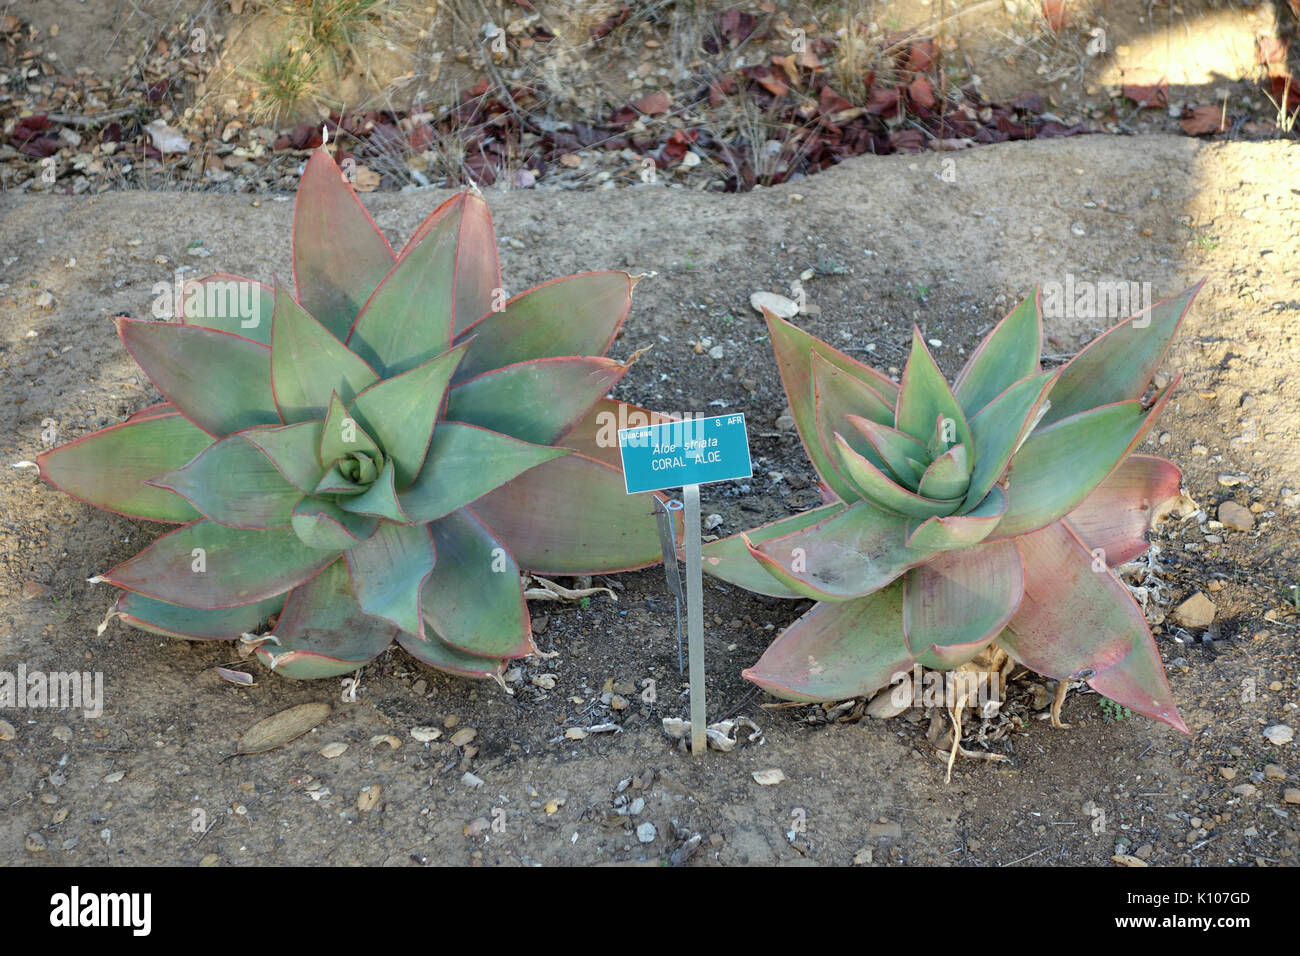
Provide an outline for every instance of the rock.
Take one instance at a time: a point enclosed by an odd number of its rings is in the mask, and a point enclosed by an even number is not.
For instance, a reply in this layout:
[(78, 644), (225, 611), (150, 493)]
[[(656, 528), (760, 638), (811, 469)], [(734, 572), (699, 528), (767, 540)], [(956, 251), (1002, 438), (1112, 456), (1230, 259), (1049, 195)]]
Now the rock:
[(22, 600), (28, 600), (41, 597), (48, 593), (49, 589), (47, 586), (35, 580), (26, 579), (22, 582), (21, 591)]
[(1252, 797), (1258, 794), (1258, 789), (1254, 784), (1244, 783), (1232, 788), (1232, 792), (1237, 795), (1243, 797)]
[(1221, 767), (1219, 771), (1221, 776), (1228, 781), (1235, 779), (1237, 772), (1233, 767)]
[(441, 730), (433, 727), (425, 726), (418, 726), (412, 728), (410, 732), (412, 737), (419, 742), (429, 743), (436, 740), (441, 737)]
[(1289, 787), (1284, 789), (1283, 796), (1284, 802), (1288, 804), (1300, 804), (1300, 788), (1293, 787)]
[(1233, 501), (1225, 501), (1218, 506), (1217, 513), (1218, 520), (1228, 528), (1241, 531), (1250, 531), (1254, 525), (1254, 518), (1249, 509)]
[(489, 830), (491, 825), (489, 820), (483, 817), (478, 817), (463, 826), (463, 835), (471, 837), (481, 835)]
[(865, 711), (868, 716), (879, 719), (888, 719), (896, 717), (907, 711), (911, 705), (913, 693), (911, 676), (907, 675), (900, 684), (887, 687), (875, 695), (868, 704)]
[(752, 294), (750, 300), (751, 306), (761, 314), (764, 308), (768, 309), (779, 317), (787, 320), (798, 314), (798, 308), (795, 302), (784, 296), (763, 291), (759, 291)]
[(645, 799), (642, 797), (637, 797), (628, 805), (628, 814), (631, 816), (636, 816), (643, 812), (645, 807)]
[(462, 784), (475, 789), (480, 788), (484, 785), (484, 780), (472, 773), (466, 772), (461, 779)]
[(373, 785), (362, 788), (357, 798), (356, 805), (358, 811), (365, 813), (369, 812), (375, 809), (381, 802), (383, 789), (381, 785)]
[(1174, 621), (1179, 625), (1190, 628), (1206, 628), (1213, 622), (1217, 609), (1214, 603), (1202, 592), (1198, 591), (1175, 608), (1172, 615)]
[(451, 736), (450, 741), (455, 747), (463, 747), (475, 739), (477, 735), (477, 730), (473, 728), (463, 728)]
[(684, 865), (694, 854), (700, 845), (702, 838), (700, 834), (695, 834), (682, 843), (680, 847), (671, 854), (670, 861), (671, 865), (676, 866)]
[(1282, 766), (1275, 764), (1267, 764), (1264, 768), (1264, 775), (1267, 780), (1276, 781), (1286, 780), (1287, 774)]
[(1265, 729), (1264, 734), (1265, 738), (1275, 745), (1282, 746), (1291, 742), (1294, 738), (1294, 731), (1289, 725), (1281, 724), (1276, 724)]
[(769, 768), (752, 772), (752, 777), (756, 783), (762, 786), (772, 786), (780, 783), (786, 779), (784, 774), (779, 768)]
[(873, 852), (872, 848), (862, 848), (856, 852), (853, 858), (853, 864), (859, 866), (872, 864), (873, 860)]
[(653, 824), (649, 822), (644, 822), (636, 827), (636, 834), (638, 841), (644, 844), (648, 844), (654, 841), (657, 835), (657, 830)]
[(1111, 857), (1111, 861), (1127, 867), (1144, 868), (1150, 866), (1146, 861), (1134, 855), (1124, 854), (1116, 854)]
[(27, 851), (34, 854), (45, 852), (47, 845), (46, 840), (41, 834), (33, 832), (28, 834), (25, 838), (24, 844)]
[(902, 837), (901, 823), (892, 821), (872, 823), (868, 828), (867, 835), (868, 839), (885, 839), (896, 840)]
[(1143, 860), (1149, 859), (1155, 849), (1152, 843), (1145, 843), (1140, 846), (1134, 851), (1134, 855)]
[(16, 737), (16, 730), (12, 724), (4, 720), (0, 720), (0, 741), (13, 741)]
[(327, 759), (334, 759), (342, 755), (348, 748), (348, 744), (344, 742), (331, 742), (320, 749), (319, 754)]
[(55, 303), (54, 296), (48, 291), (43, 291), (37, 298), (35, 302), (36, 306), (44, 310), (49, 310), (53, 308)]
[(199, 866), (205, 868), (210, 868), (216, 866), (219, 862), (220, 859), (217, 853), (208, 853), (199, 861)]

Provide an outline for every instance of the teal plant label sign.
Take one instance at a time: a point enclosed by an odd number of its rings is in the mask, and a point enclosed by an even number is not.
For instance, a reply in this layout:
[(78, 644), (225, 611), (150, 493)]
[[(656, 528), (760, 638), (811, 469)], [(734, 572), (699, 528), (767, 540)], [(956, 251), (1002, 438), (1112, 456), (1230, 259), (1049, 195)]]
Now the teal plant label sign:
[(656, 425), (620, 429), (618, 434), (627, 494), (751, 477), (752, 471), (744, 415), (738, 413), (712, 417), (688, 419)]

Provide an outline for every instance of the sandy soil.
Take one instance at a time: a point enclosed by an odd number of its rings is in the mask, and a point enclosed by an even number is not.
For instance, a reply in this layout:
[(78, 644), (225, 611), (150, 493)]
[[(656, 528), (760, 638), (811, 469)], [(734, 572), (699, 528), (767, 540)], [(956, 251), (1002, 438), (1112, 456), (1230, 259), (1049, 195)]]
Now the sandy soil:
[[(698, 759), (679, 752), (659, 728), (663, 716), (684, 716), (670, 604), (657, 569), (621, 576), (618, 603), (599, 597), (586, 607), (534, 604), (549, 660), (527, 662), (512, 698), (494, 686), (444, 678), (393, 652), (365, 669), (355, 703), (342, 700), (338, 681), (297, 684), (263, 673), (251, 690), (220, 682), (210, 668), (235, 658), (230, 647), (167, 641), (114, 624), (95, 636), (112, 594), (85, 579), (138, 551), (157, 529), (94, 510), (41, 484), (32, 469), (10, 466), (156, 400), (112, 332), (113, 313), (147, 314), (153, 286), (177, 268), (287, 277), (291, 202), (230, 196), (124, 193), (77, 199), (0, 196), (0, 363), (8, 380), (0, 432), (0, 669), (102, 671), (105, 713), (96, 720), (57, 710), (0, 711), (16, 733), (0, 745), (0, 861), (15, 863), (339, 864), (664, 862), (693, 833), (703, 837), (692, 863), (1106, 864), (1118, 850), (1157, 864), (1296, 864), (1300, 808), (1283, 802), (1300, 769), (1295, 743), (1276, 747), (1262, 736), (1267, 725), (1300, 723), (1295, 610), (1288, 602), (1297, 560), (1296, 320), (1300, 302), (1297, 144), (1202, 144), (1187, 138), (1086, 137), (989, 147), (952, 156), (862, 158), (800, 183), (731, 197), (650, 185), (611, 192), (490, 191), (510, 291), (582, 269), (612, 267), (658, 273), (641, 285), (616, 357), (652, 344), (618, 394), (664, 410), (742, 409), (750, 417), (755, 479), (705, 488), (705, 506), (727, 534), (811, 504), (816, 494), (796, 436), (776, 425), (784, 404), (762, 324), (747, 302), (755, 289), (783, 292), (805, 268), (824, 272), (808, 282), (809, 330), (841, 347), (873, 350), (878, 366), (901, 366), (912, 323), (943, 343), (937, 358), (951, 377), (977, 336), (1038, 282), (1075, 279), (1149, 281), (1157, 298), (1209, 277), (1167, 365), (1188, 375), (1150, 444), (1185, 468), (1185, 488), (1213, 520), (1218, 502), (1258, 503), (1251, 532), (1216, 529), (1190, 518), (1160, 531), (1174, 603), (1201, 589), (1218, 605), (1218, 641), (1165, 624), (1156, 635), (1191, 738), (1142, 717), (1105, 721), (1096, 695), (1074, 692), (1064, 708), (1070, 731), (1036, 721), (1005, 743), (1010, 763), (959, 762), (949, 785), (916, 720), (818, 723), (816, 708), (769, 710), (738, 674), (802, 608), (705, 582), (710, 720), (744, 714), (762, 725), (765, 742)], [(334, 713), (315, 732), (271, 753), (228, 759), (240, 734), (260, 718), (304, 701), (330, 701)], [(365, 202), (392, 240), (402, 239), (445, 193), (368, 195)], [(409, 729), (455, 719), (478, 732), (472, 757), (449, 742), (417, 743)], [(615, 713), (597, 702), (607, 683), (640, 685), (655, 678), (658, 698)], [(1068, 355), (1107, 323), (1052, 318), (1051, 350)], [(609, 719), (623, 732), (567, 742), (564, 728)], [(749, 774), (780, 767), (786, 782), (760, 788)], [(639, 815), (616, 813), (618, 797), (645, 798)], [(365, 787), (383, 788), (373, 810), (356, 807)], [(705, 337), (724, 348), (720, 360), (691, 347)], [(317, 752), (335, 740), (350, 746), (333, 761)], [(657, 836), (643, 845), (632, 828), (647, 821)], [(542, 672), (557, 676), (552, 691), (529, 682)], [(480, 789), (461, 782), (467, 769), (485, 781)], [(391, 733), (402, 746), (370, 742)]]

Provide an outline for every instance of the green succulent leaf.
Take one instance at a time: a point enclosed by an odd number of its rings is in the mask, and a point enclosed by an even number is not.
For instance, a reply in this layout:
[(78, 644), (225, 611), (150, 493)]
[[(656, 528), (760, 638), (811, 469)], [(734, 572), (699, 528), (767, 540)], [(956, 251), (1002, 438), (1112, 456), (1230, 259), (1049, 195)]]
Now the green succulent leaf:
[(813, 509), (757, 527), (743, 535), (738, 534), (706, 544), (703, 548), (703, 570), (712, 576), (752, 592), (780, 598), (798, 598), (804, 596), (801, 592), (783, 585), (750, 556), (745, 540), (755, 545), (805, 529), (843, 511), (846, 506), (840, 502)]
[[(319, 463), (325, 464), (356, 459), (362, 456), (375, 460), (384, 457), (380, 447), (344, 405), (335, 393), (330, 399), (327, 413), (320, 431), (317, 452)], [(357, 479), (344, 474), (345, 479), (352, 481)]]
[(975, 451), (973, 466), (963, 511), (973, 509), (984, 501), (990, 490), (1003, 477), (1014, 453), (1032, 429), (1052, 387), (1056, 373), (1048, 371), (1022, 380), (1011, 386), (973, 416), (970, 422)]
[(164, 535), (139, 554), (102, 575), (103, 580), (161, 601), (209, 610), (253, 604), (281, 594), (308, 579), (330, 562), (334, 556), (304, 545), (291, 529), (254, 530), (229, 528), (204, 518)]
[(936, 421), (940, 421), (938, 432), (944, 441), (940, 453), (953, 444), (971, 445), (972, 441), (966, 416), (930, 353), (918, 329), (914, 326), (911, 352), (903, 374), (895, 416), (894, 427), (920, 441), (928, 443), (936, 431)]
[(616, 431), (622, 428), (661, 424), (674, 421), (673, 417), (613, 399), (601, 398), (572, 429), (552, 443), (570, 449), (591, 458), (599, 460), (621, 470), (621, 455)]
[(217, 438), (255, 425), (282, 424), (270, 388), (270, 349), (246, 338), (204, 327), (118, 318), (119, 335), (132, 356), (176, 410), (207, 433)]
[(1039, 372), (1042, 329), (1041, 320), (1041, 289), (1025, 299), (993, 328), (971, 355), (954, 384), (954, 393), (966, 415), (970, 418), (1017, 382)]
[(428, 525), (403, 526), (384, 522), (373, 536), (346, 551), (345, 557), (358, 603), (365, 612), (390, 621), (403, 631), (420, 638), (425, 637), (421, 614), (421, 589), (435, 566), (434, 543)]
[(304, 546), (325, 551), (337, 552), (351, 548), (373, 536), (381, 524), (380, 519), (370, 515), (355, 514), (345, 511), (333, 502), (320, 498), (306, 497), (293, 510), (291, 521), (293, 531)]
[(305, 494), (312, 495), (323, 477), (325, 469), (321, 466), (318, 455), (322, 432), (322, 421), (313, 421), (278, 427), (250, 429), (242, 432), (245, 439), (259, 448), (275, 466), (283, 477)]
[(870, 443), (849, 421), (848, 415), (884, 417), (891, 414), (891, 410), (877, 392), (852, 375), (840, 369), (814, 351), (809, 361), (812, 372), (813, 403), (815, 418), (815, 440), (820, 456), (811, 459), (819, 474), (839, 497), (846, 501), (857, 500), (861, 495), (852, 476), (846, 472), (836, 449), (837, 436), (841, 436), (857, 456), (864, 458), (879, 470), (886, 464)]
[(925, 519), (915, 518), (909, 521), (906, 542), (908, 548), (920, 551), (940, 551), (970, 547), (985, 539), (994, 532), (1006, 511), (1007, 497), (1000, 487), (994, 485), (981, 503), (967, 513), (944, 516), (936, 516)]
[(934, 499), (915, 493), (896, 483), (882, 471), (851, 448), (840, 433), (835, 433), (835, 448), (841, 471), (849, 477), (862, 496), (878, 507), (902, 515), (922, 518), (953, 513), (960, 503), (960, 498)]
[(293, 508), (303, 497), (303, 493), (286, 480), (267, 456), (246, 438), (247, 432), (237, 432), (212, 444), (185, 466), (151, 479), (148, 483), (156, 487), (169, 489), (189, 501), (203, 514), (217, 523), (236, 528), (289, 528)]
[(1158, 302), (1115, 326), (1089, 344), (1060, 370), (1060, 376), (1051, 392), (1051, 407), (1039, 428), (1044, 429), (1052, 424), (1096, 407), (1140, 398), (1147, 388), (1192, 302), (1204, 283), (1204, 279), (1194, 286)]
[(1181, 472), (1173, 463), (1159, 457), (1131, 454), (1081, 503), (1068, 514), (1065, 521), (1095, 556), (1099, 552), (1108, 566), (1117, 567), (1140, 556), (1150, 546), (1145, 534), (1157, 517), (1180, 496)]
[(159, 601), (131, 591), (120, 591), (112, 613), (131, 626), (145, 631), (165, 636), (194, 640), (235, 640), (245, 633), (254, 632), (283, 609), (286, 595), (280, 594), (259, 602), (236, 607), (213, 610), (205, 610)]
[(546, 283), (529, 290), (504, 303), (503, 311), (489, 312), (457, 335), (456, 343), (469, 343), (469, 349), (456, 373), (455, 383), (460, 383), (492, 370), (534, 359), (585, 354), (605, 354), (630, 308), (632, 289), (636, 280), (624, 272), (607, 271), (580, 274)]
[(1164, 722), (1184, 733), (1188, 732), (1176, 709), (1155, 642), (1142, 614), (1126, 588), (1109, 569), (1095, 570), (1089, 549), (1063, 522), (1055, 522), (1018, 539), (1026, 570), (1024, 596), (1021, 606), (997, 641), (1018, 662), (1043, 675), (1054, 679), (1084, 678), (1092, 688), (1124, 706)]
[(920, 496), (933, 500), (950, 500), (954, 502), (954, 511), (968, 490), (971, 472), (971, 458), (968, 452), (968, 445), (956, 444), (933, 460), (922, 476), (917, 491)]
[(363, 304), (392, 267), (396, 257), (388, 243), (327, 151), (322, 148), (312, 153), (300, 182), (293, 224), (293, 269), (297, 298), (301, 305), (339, 339), (345, 338)]
[[(343, 475), (338, 463), (334, 463), (321, 479), (312, 493), (313, 496), (338, 495), (348, 496), (361, 494), (366, 492), (369, 486), (359, 484)], [(355, 460), (350, 463), (356, 465)]]
[(909, 672), (914, 662), (903, 638), (903, 583), (897, 582), (870, 595), (839, 603), (818, 603), (777, 637), (754, 666), (742, 672), (742, 676), (779, 698), (809, 702), (839, 700), (869, 694), (897, 680), (897, 675)]
[(856, 415), (846, 415), (847, 420), (869, 443), (879, 458), (898, 481), (915, 492), (920, 475), (924, 473), (924, 466), (915, 467), (922, 460), (929, 457), (926, 447), (911, 437), (887, 425)]
[(227, 274), (215, 274), (185, 283), (182, 304), (182, 322), (187, 325), (200, 326), (243, 336), (265, 345), (270, 346), (274, 297), (272, 289), (261, 283), (238, 276)]
[(276, 642), (267, 642), (256, 649), (259, 660), (275, 672), (290, 679), (312, 679), (337, 676), (352, 672), (380, 655), (391, 645), (397, 629), (393, 624), (364, 613), (354, 597), (345, 561), (339, 558), (310, 580), (290, 592), (274, 631)]
[(860, 500), (840, 513), (807, 528), (761, 543), (749, 553), (790, 588), (815, 600), (843, 601), (865, 596), (886, 586), (910, 568), (932, 557), (936, 552), (906, 546), (907, 518), (878, 508), (869, 502)]
[(401, 252), (397, 262), (362, 309), (347, 343), (387, 377), (409, 370), (446, 351), (452, 345), (453, 327), (464, 328), (491, 310), (494, 292), (501, 288), (495, 241), (486, 202), (480, 197), (464, 191), (435, 210)]
[[(764, 308), (764, 315), (780, 374), (801, 435), (813, 435), (813, 429), (804, 429), (795, 401), (797, 397), (811, 417), (811, 357), (814, 353), (871, 387), (892, 410), (897, 401), (900, 387), (886, 376), (827, 344)], [(882, 423), (893, 424), (892, 412)], [(871, 410), (860, 413), (871, 418)]]
[(1154, 421), (1172, 393), (1176, 380), (1148, 411), (1140, 401), (1125, 401), (1084, 412), (1032, 433), (1012, 459), (1006, 485), (1009, 502), (1007, 511), (995, 533), (999, 538), (1010, 537), (1038, 529), (1063, 517), (1077, 506), (1111, 473), (1138, 442)]
[(346, 497), (338, 499), (338, 507), (347, 512), (376, 516), (398, 524), (408, 524), (410, 520), (402, 509), (395, 486), (396, 469), (392, 458), (385, 463), (383, 469), (362, 494), (351, 497)]
[(421, 606), (427, 629), (447, 644), (465, 653), (494, 658), (516, 658), (535, 653), (528, 611), (520, 583), (520, 568), (505, 546), (469, 508), (463, 508), (430, 524), (438, 560), (423, 591)]
[(599, 399), (610, 391), (627, 371), (627, 366), (602, 356), (565, 356), (524, 362), (478, 376), (452, 388), (448, 394), (446, 419), (488, 428), (535, 444), (553, 444), (579, 424)]
[(271, 373), (275, 402), (285, 423), (297, 423), (325, 417), (334, 393), (346, 404), (379, 379), (367, 363), (293, 300), (283, 285), (276, 285), (271, 352)]
[(442, 421), (435, 429), (426, 465), (415, 482), (399, 495), (400, 506), (412, 521), (421, 523), (435, 520), (471, 503), (530, 469), (570, 453), (568, 449), (530, 444), (477, 426)]
[(907, 646), (923, 666), (946, 670), (970, 661), (999, 634), (1019, 607), (1024, 587), (1024, 567), (1020, 553), (1013, 541), (1003, 541), (943, 552), (903, 575), (903, 628)]
[(504, 670), (504, 661), (465, 653), (450, 646), (431, 632), (425, 640), (400, 631), (397, 635), (397, 643), (410, 655), (421, 662), (442, 671), (463, 677), (500, 679)]
[(476, 501), (473, 511), (501, 539), (522, 568), (544, 574), (572, 574), (605, 573), (642, 567), (662, 560), (653, 506), (647, 494), (627, 495), (622, 471), (599, 461), (571, 453), (533, 468)]
[(395, 464), (398, 488), (406, 489), (421, 472), (450, 379), (467, 348), (462, 344), (395, 377), (380, 382), (358, 395), (349, 410)]
[(212, 443), (212, 437), (175, 412), (131, 420), (96, 431), (37, 456), (37, 463), (43, 480), (89, 504), (132, 517), (172, 523), (190, 522), (201, 516), (199, 510), (172, 492), (145, 484), (148, 479), (184, 464)]

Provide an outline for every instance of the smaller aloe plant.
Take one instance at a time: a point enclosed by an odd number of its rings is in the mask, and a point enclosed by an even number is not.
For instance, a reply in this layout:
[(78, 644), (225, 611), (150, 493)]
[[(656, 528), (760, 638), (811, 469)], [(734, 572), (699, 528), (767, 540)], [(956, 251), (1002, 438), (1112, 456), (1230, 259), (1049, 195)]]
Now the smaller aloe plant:
[(1090, 344), (1059, 370), (1040, 369), (1041, 297), (1027, 298), (992, 330), (972, 355), (950, 388), (916, 329), (901, 385), (768, 312), (770, 336), (797, 429), (823, 484), (825, 506), (705, 546), (706, 572), (762, 594), (819, 602), (775, 640), (745, 676), (778, 697), (810, 701), (838, 700), (874, 692), (917, 664), (937, 670), (956, 669), (994, 645), (1033, 671), (1055, 679), (1084, 679), (1106, 698), (1184, 731), (1144, 615), (1112, 569), (1141, 555), (1149, 546), (1144, 534), (1163, 503), (1179, 494), (1181, 472), (1164, 458), (1129, 454), (1151, 426), (1178, 382), (1149, 394), (1148, 387), (1199, 285), (1131, 317)]
[(185, 286), (177, 323), (119, 319), (118, 334), (167, 401), (40, 456), (43, 479), (89, 503), (136, 518), (182, 525), (98, 579), (120, 586), (115, 615), (143, 630), (190, 639), (233, 639), (275, 623), (257, 651), (260, 660), (290, 678), (324, 677), (353, 671), (397, 642), (420, 661), (449, 672), (482, 677), (498, 676), (505, 660), (535, 652), (519, 573), (583, 574), (612, 572), (655, 562), (660, 550), (649, 496), (626, 496), (615, 452), (599, 439), (603, 420), (627, 417), (627, 407), (604, 397), (628, 367), (605, 356), (630, 307), (634, 279), (623, 272), (591, 272), (556, 280), (507, 299), (501, 287), (494, 230), (483, 197), (464, 191), (434, 210), (400, 252), (394, 252), (323, 149), (307, 162), (296, 204), (292, 252), (296, 293), (221, 274)]

